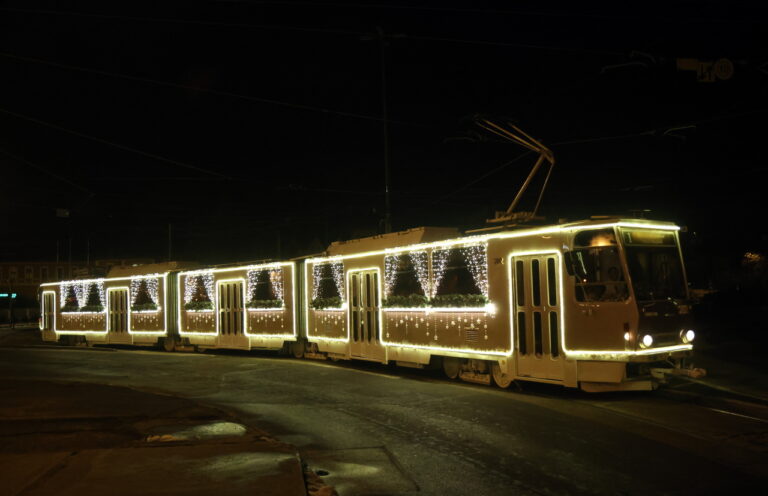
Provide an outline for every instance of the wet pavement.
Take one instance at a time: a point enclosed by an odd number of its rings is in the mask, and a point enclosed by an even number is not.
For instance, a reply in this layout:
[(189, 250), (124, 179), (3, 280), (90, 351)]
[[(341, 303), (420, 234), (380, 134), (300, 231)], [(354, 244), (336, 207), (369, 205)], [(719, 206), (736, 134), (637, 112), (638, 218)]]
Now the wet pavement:
[[(753, 416), (733, 408), (734, 398), (687, 391), (683, 382), (670, 384), (669, 393), (619, 393), (592, 395), (545, 386), (527, 386), (520, 392), (446, 381), (427, 371), (415, 371), (362, 363), (348, 364), (278, 358), (270, 354), (240, 353), (170, 354), (136, 349), (41, 347), (0, 348), (0, 375), (11, 379), (73, 381), (137, 388), (144, 392), (170, 394), (224, 413), (187, 423), (161, 412), (143, 419), (164, 418), (169, 422), (158, 425), (135, 420), (125, 432), (141, 433), (127, 441), (148, 450), (171, 443), (238, 444), (237, 439), (261, 431), (292, 447), (318, 474), (321, 483), (335, 486), (341, 496), (372, 494), (410, 495), (423, 494), (711, 494), (760, 490), (766, 482), (767, 416), (759, 403), (749, 402)], [(166, 465), (153, 461), (154, 475)], [(172, 486), (175, 478), (153, 478)], [(722, 402), (715, 405), (701, 403), (702, 399)], [(244, 457), (257, 468), (258, 459)]]
[(123, 387), (52, 380), (28, 380), (5, 377), (0, 384), (0, 435), (3, 441), (0, 451), (0, 495), (132, 495), (137, 494), (306, 495), (301, 459), (294, 447), (271, 438), (267, 433), (243, 425), (223, 411), (181, 398), (139, 391)]

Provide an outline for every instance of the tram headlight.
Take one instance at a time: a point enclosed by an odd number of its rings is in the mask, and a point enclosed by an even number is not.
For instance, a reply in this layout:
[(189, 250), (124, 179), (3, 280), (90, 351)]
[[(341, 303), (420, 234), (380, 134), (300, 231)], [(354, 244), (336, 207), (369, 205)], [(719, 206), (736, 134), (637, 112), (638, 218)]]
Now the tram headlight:
[(651, 335), (647, 334), (642, 337), (640, 345), (644, 348), (647, 348), (653, 345), (653, 338)]
[(695, 338), (695, 331), (693, 330), (684, 330), (682, 331), (681, 332), (681, 340), (685, 343), (687, 344), (692, 342)]

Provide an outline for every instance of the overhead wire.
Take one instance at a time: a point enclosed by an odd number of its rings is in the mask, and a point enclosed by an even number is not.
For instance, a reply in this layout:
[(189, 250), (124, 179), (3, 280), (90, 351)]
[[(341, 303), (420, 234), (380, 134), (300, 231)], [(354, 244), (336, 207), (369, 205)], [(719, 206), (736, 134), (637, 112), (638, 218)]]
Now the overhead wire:
[[(241, 28), (281, 31), (290, 31), (350, 36), (361, 38), (376, 36), (373, 32), (286, 25), (282, 24), (278, 25), (195, 20), (195, 19), (160, 18), (107, 14), (101, 14), (45, 9), (31, 9), (0, 7), (0, 11), (35, 14), (62, 15), (87, 18), (96, 18), (137, 22), (160, 23), (187, 25), (198, 25), (218, 27)], [(424, 41), (446, 43), (519, 48), (553, 51), (580, 52), (607, 55), (625, 56), (624, 52), (573, 47), (545, 45), (487, 40), (476, 40), (464, 38), (431, 36), (408, 34), (399, 34), (395, 37)], [(385, 35), (385, 38), (393, 38), (395, 35)]]
[(0, 107), (0, 112), (35, 124), (53, 129), (85, 139), (133, 153), (166, 163), (227, 179), (233, 179), (230, 176), (214, 171), (190, 164), (138, 149), (133, 147), (108, 140), (52, 123), (33, 117)]

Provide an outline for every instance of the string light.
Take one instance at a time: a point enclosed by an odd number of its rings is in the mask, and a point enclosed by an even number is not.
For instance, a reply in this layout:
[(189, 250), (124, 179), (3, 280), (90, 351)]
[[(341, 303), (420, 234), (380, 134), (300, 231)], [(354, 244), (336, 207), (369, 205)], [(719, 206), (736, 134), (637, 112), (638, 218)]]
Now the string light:
[(444, 275), (447, 264), (450, 254), (450, 249), (441, 249), (439, 250), (433, 250), (432, 255), (433, 283), (429, 297), (433, 298), (436, 296), (437, 290)]
[(488, 274), (487, 265), (486, 244), (462, 247), (461, 251), (468, 269), (472, 275), (476, 285), (483, 295), (488, 296)]
[(313, 265), (313, 283), (312, 300), (318, 299), (319, 288), (322, 275), (322, 270), (325, 265)]
[(344, 300), (345, 291), (344, 276), (344, 265), (342, 262), (339, 262), (331, 264), (331, 268), (336, 285), (338, 293), (342, 300)]
[(248, 300), (251, 301), (256, 287), (261, 281), (263, 270), (248, 270), (247, 273), (247, 290)]
[(269, 276), (273, 291), (276, 299), (283, 301), (283, 273), (282, 268), (274, 268), (269, 270)]
[(60, 305), (63, 309), (66, 303), (66, 299), (70, 288), (72, 288), (75, 294), (79, 308), (85, 307), (88, 293), (92, 284), (95, 285), (98, 293), (100, 304), (102, 307), (106, 308), (106, 301), (103, 280), (88, 280), (86, 281), (76, 281), (64, 282), (60, 284), (59, 297), (60, 295)]
[[(407, 254), (415, 270), (416, 276), (424, 295), (429, 295), (429, 278), (428, 255), (426, 251), (416, 251)], [(387, 297), (391, 296), (396, 282), (398, 270), (401, 262), (401, 256), (406, 254), (394, 254), (385, 257), (385, 275), (384, 279), (385, 287), (385, 294)]]
[(344, 274), (344, 266), (343, 262), (335, 262), (325, 264), (313, 265), (313, 283), (312, 300), (318, 298), (320, 283), (322, 279), (323, 273), (326, 267), (330, 266), (333, 279), (339, 295), (343, 300), (345, 295)]
[(147, 291), (152, 302), (156, 304), (158, 303), (158, 292), (159, 278), (154, 277), (150, 278), (132, 278), (130, 282), (130, 287), (131, 301), (132, 305), (136, 303), (136, 300), (139, 294), (140, 288), (143, 280), (145, 282)]
[(213, 273), (210, 271), (203, 271), (201, 272), (192, 272), (185, 275), (184, 285), (185, 287), (185, 295), (184, 299), (185, 303), (191, 302), (197, 288), (197, 277), (201, 280), (206, 293), (207, 298), (212, 302), (215, 302), (214, 279)]
[(393, 255), (385, 256), (385, 275), (384, 273), (385, 294), (387, 297), (391, 296), (395, 283), (397, 275), (397, 269), (399, 265), (400, 255), (397, 254)]
[(409, 255), (412, 263), (416, 271), (417, 278), (424, 295), (430, 294), (430, 283), (428, 261), (428, 255), (426, 251), (420, 251), (416, 252), (411, 252)]

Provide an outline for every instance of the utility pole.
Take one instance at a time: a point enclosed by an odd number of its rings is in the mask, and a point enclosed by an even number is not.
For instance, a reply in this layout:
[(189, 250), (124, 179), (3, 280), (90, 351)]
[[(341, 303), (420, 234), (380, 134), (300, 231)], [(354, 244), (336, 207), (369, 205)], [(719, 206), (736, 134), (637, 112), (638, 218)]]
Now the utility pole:
[(384, 232), (388, 233), (392, 231), (391, 220), (390, 181), (389, 146), (388, 118), (387, 99), (386, 63), (385, 36), (382, 27), (377, 27), (380, 49), (381, 96), (382, 128), (383, 136), (384, 158), (384, 175), (385, 185), (384, 189), (385, 203)]
[(172, 262), (172, 224), (168, 222), (168, 262)]
[(72, 241), (71, 228), (70, 231), (69, 241), (68, 266), (68, 279), (72, 279)]

